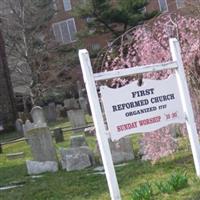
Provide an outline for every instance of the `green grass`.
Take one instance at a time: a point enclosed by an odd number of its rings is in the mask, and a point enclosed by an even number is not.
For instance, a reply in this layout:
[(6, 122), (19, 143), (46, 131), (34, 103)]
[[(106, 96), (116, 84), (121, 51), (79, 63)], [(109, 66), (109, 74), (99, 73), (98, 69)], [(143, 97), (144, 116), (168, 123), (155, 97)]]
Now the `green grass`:
[[(55, 173), (46, 173), (40, 178), (36, 178), (34, 179), (27, 175), (25, 163), (25, 159), (31, 159), (30, 147), (23, 141), (14, 144), (4, 145), (3, 148), (3, 154), (0, 154), (0, 186), (3, 186), (15, 183), (24, 183), (24, 186), (4, 191), (0, 191), (0, 199), (5, 200), (60, 200), (64, 199), (69, 200), (109, 200), (110, 198), (105, 176), (92, 174), (92, 168), (80, 171), (68, 172), (61, 170)], [(157, 163), (153, 165), (149, 162), (145, 162), (138, 159), (130, 162), (125, 166), (116, 168), (116, 172), (122, 197), (123, 200), (131, 200), (131, 198), (133, 191), (142, 185), (148, 182), (152, 185), (153, 193), (153, 199), (158, 200), (200, 200), (200, 179), (196, 177), (194, 167), (192, 155), (190, 150), (188, 150), (187, 140), (184, 137), (179, 139), (180, 146), (178, 152), (168, 157), (162, 159)], [(165, 181), (176, 171), (181, 171), (179, 170), (186, 172), (188, 179), (188, 183), (187, 187), (181, 189), (170, 193), (161, 193), (156, 186), (156, 182), (161, 181)], [(25, 158), (13, 160), (8, 160), (5, 155), (8, 153), (19, 152), (21, 151), (25, 152)], [(61, 147), (69, 147), (69, 138), (71, 134), (65, 132), (64, 135), (65, 141), (55, 145), (57, 150)], [(134, 152), (137, 153), (139, 149), (138, 141), (141, 135), (133, 135), (132, 137)], [(86, 138), (90, 147), (94, 150), (95, 144), (95, 138), (91, 136)], [(58, 126), (60, 124), (51, 124), (51, 128)], [(65, 126), (67, 122), (62, 122), (61, 125)]]

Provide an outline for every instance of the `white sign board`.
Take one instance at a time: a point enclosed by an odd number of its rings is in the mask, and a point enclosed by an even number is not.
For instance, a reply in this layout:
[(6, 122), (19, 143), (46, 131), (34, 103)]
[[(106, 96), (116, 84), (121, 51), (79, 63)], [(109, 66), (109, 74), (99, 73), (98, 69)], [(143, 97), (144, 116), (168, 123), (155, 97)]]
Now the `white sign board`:
[(144, 79), (142, 86), (138, 86), (138, 80), (132, 83), (123, 87), (115, 89), (110, 88), (106, 86), (101, 86), (100, 89), (101, 93), (110, 135), (112, 140), (118, 140), (123, 137), (130, 134), (135, 133), (139, 133), (150, 132), (173, 123), (184, 123), (185, 119), (181, 103), (180, 96), (178, 89), (175, 75), (171, 75), (168, 79), (162, 80), (154, 80)]

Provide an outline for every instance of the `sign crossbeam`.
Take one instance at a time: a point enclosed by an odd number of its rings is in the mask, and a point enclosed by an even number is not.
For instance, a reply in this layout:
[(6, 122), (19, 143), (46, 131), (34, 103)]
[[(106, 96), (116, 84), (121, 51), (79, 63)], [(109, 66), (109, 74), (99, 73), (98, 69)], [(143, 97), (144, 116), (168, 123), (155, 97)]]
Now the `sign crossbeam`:
[(103, 72), (99, 73), (95, 73), (94, 76), (95, 81), (109, 80), (110, 79), (122, 77), (128, 76), (136, 74), (151, 72), (154, 72), (169, 69), (177, 69), (178, 67), (177, 62), (173, 61), (169, 62), (150, 65), (140, 66), (129, 68), (116, 70), (114, 71)]

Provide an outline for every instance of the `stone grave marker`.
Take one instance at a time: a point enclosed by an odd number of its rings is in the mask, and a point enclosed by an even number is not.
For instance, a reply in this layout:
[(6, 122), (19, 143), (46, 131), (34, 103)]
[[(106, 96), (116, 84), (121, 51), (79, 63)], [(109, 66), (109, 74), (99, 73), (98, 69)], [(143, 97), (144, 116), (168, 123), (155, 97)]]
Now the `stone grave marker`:
[(46, 126), (46, 121), (43, 110), (41, 107), (37, 106), (35, 107), (33, 107), (32, 111), (31, 109), (31, 114), (34, 124), (38, 126)]
[(83, 97), (79, 97), (79, 103), (81, 108), (84, 112), (86, 114), (90, 114), (89, 109), (89, 104), (87, 98)]
[[(51, 168), (52, 162), (56, 165), (57, 165), (57, 158), (56, 151), (54, 147), (51, 134), (49, 129), (46, 125), (44, 115), (41, 108), (36, 107), (32, 109), (31, 114), (33, 119), (33, 123), (30, 123), (28, 120), (24, 126), (25, 132), (27, 136), (29, 145), (30, 145), (32, 154), (34, 161), (27, 161), (27, 165), (28, 173), (31, 174), (36, 174), (41, 172), (42, 171), (49, 171), (49, 168)], [(37, 171), (38, 168), (38, 173)]]
[[(114, 165), (115, 164), (126, 162), (134, 159), (134, 155), (133, 148), (131, 140), (131, 138), (127, 137), (121, 139), (116, 142), (112, 142), (110, 139), (109, 142), (110, 148), (113, 161)], [(97, 152), (100, 156), (98, 145), (98, 142), (97, 145)], [(100, 161), (102, 162), (101, 159)]]
[(74, 136), (71, 136), (70, 139), (70, 147), (72, 147), (73, 149), (73, 147), (88, 146), (85, 138), (83, 135), (78, 135)]
[(48, 121), (51, 122), (55, 122), (57, 119), (56, 107), (54, 102), (50, 103), (48, 105)]
[(68, 170), (66, 171), (80, 170), (90, 166), (93, 166), (95, 163), (94, 155), (92, 151), (86, 146), (80, 146), (82, 147), (68, 148), (69, 149), (61, 148), (60, 150), (61, 158), (61, 162), (62, 168)]
[(15, 125), (17, 132), (21, 133), (22, 135), (23, 133), (23, 123), (22, 119), (20, 119), (18, 118), (15, 123)]
[(64, 107), (62, 105), (58, 104), (57, 106), (56, 104), (56, 111), (57, 119), (60, 120), (63, 118), (62, 115), (62, 114)]
[(52, 138), (49, 130), (48, 127), (43, 127), (39, 128), (34, 128), (28, 131), (27, 132), (29, 143), (31, 147), (31, 150), (33, 158), (36, 161), (57, 161), (57, 158), (55, 148), (54, 149)]
[(64, 102), (64, 106), (66, 110), (68, 110), (79, 109), (79, 105), (76, 99), (75, 98), (71, 98), (69, 99), (65, 99)]
[[(77, 128), (82, 127), (86, 125), (86, 122), (84, 112), (84, 111), (80, 109), (78, 110), (71, 110), (67, 112), (68, 118), (72, 126), (72, 128)], [(76, 133), (80, 132), (84, 130), (84, 128), (80, 130), (75, 130), (72, 132)]]

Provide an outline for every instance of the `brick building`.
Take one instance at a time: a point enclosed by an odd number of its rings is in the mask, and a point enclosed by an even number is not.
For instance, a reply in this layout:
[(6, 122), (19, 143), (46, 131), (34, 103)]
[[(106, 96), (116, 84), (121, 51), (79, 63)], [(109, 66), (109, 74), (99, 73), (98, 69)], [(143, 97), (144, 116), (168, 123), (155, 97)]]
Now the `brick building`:
[(155, 10), (155, 9), (160, 11), (161, 12), (176, 12), (180, 10), (186, 6), (186, 2), (185, 1), (187, 0), (150, 0), (148, 5), (146, 9), (149, 10)]
[[(84, 29), (86, 26), (87, 21), (93, 20), (90, 18), (82, 19), (74, 18), (72, 13), (73, 9), (78, 4), (84, 4), (85, 0), (54, 0), (54, 8), (56, 12), (54, 17), (52, 21), (51, 22), (51, 27), (53, 31), (54, 39), (58, 42), (62, 44), (72, 44), (77, 41), (76, 40), (76, 33)], [(102, 35), (96, 35), (94, 36), (92, 35), (84, 40), (85, 48), (92, 51), (93, 50), (97, 50), (104, 46), (108, 43), (110, 38), (108, 33), (103, 36), (103, 38)], [(92, 33), (96, 30), (88, 30)]]
[(16, 117), (16, 111), (13, 93), (11, 82), (10, 78), (9, 71), (7, 63), (5, 51), (3, 38), (1, 32), (0, 33), (0, 132), (2, 129), (7, 130), (8, 130), (14, 127), (14, 125)]
[[(86, 20), (74, 18), (72, 14), (73, 8), (78, 4), (84, 4), (85, 0), (54, 0), (54, 8), (56, 11), (56, 13), (51, 23), (51, 29), (52, 27), (54, 37), (56, 41), (62, 44), (71, 44), (75, 42), (76, 42), (76, 36), (75, 38), (76, 33), (83, 29), (86, 25), (87, 21), (92, 20), (89, 18), (84, 19)], [(157, 10), (161, 12), (176, 12), (180, 10), (185, 7), (185, 0), (149, 0), (149, 3), (145, 9), (149, 11)], [(87, 39), (85, 41), (85, 47), (89, 50), (93, 50), (98, 49), (104, 46), (108, 43), (110, 38), (109, 35), (104, 35), (102, 38), (102, 35), (98, 36), (92, 36), (92, 35)], [(89, 30), (92, 32), (95, 30)]]

